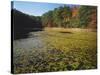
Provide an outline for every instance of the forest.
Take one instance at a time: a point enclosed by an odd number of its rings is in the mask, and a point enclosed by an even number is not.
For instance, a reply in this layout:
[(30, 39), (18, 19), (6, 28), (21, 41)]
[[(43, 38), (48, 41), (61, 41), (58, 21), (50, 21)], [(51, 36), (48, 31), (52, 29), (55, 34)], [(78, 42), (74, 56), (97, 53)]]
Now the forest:
[[(27, 34), (32, 31), (38, 30), (36, 29), (37, 27), (40, 31), (42, 28), (41, 18), (37, 16), (38, 17), (28, 15), (21, 12), (15, 9), (13, 9), (12, 8), (11, 13), (12, 17), (11, 15), (13, 22), (12, 20), (13, 24), (12, 22), (13, 26), (14, 30), (13, 28), (14, 32), (14, 39), (18, 39), (22, 37), (22, 38), (27, 37)], [(35, 30), (33, 30), (33, 29), (34, 29)]]
[(42, 19), (42, 23), (44, 27), (56, 27), (71, 28), (97, 28), (96, 23), (97, 25), (96, 12), (97, 12), (96, 7), (92, 6), (72, 6), (74, 7), (62, 6), (64, 7), (60, 6), (62, 7), (56, 8), (55, 9), (44, 14), (43, 13)]

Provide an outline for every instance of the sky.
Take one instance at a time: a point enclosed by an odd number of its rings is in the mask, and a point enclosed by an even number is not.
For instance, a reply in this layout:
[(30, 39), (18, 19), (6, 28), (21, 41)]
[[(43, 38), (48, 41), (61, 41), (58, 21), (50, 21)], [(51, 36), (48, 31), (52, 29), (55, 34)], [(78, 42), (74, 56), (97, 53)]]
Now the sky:
[[(22, 12), (27, 14), (36, 16), (40, 16), (46, 12), (50, 11), (48, 10), (53, 10), (55, 8), (62, 6), (64, 6), (66, 4), (58, 4), (50, 3), (46, 3), (32, 2), (18, 1), (14, 1), (13, 5), (14, 3), (13, 8), (14, 8)], [(71, 5), (67, 5), (68, 6), (73, 6)]]

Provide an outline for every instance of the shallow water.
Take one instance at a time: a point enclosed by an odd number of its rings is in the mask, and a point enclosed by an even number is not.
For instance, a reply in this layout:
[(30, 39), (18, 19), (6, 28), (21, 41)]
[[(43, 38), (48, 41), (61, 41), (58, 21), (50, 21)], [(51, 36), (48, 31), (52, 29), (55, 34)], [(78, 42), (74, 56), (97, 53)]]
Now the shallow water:
[(34, 48), (39, 49), (43, 47), (43, 43), (41, 35), (43, 34), (41, 33), (45, 33), (43, 31), (39, 31), (37, 32), (31, 32), (27, 35), (29, 35), (28, 38), (21, 39), (15, 40), (13, 42), (13, 48), (14, 50), (19, 49), (30, 50)]

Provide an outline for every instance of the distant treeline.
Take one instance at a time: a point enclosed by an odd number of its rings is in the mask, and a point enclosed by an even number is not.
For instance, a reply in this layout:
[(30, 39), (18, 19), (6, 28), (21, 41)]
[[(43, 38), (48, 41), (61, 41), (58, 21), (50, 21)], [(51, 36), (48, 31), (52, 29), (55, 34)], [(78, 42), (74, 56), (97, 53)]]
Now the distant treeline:
[(48, 27), (59, 27), (70, 28), (68, 27), (73, 28), (71, 27), (76, 28), (78, 28), (76, 27), (81, 28), (97, 28), (97, 7), (95, 6), (71, 6), (73, 7), (66, 6), (62, 6), (60, 7), (53, 9), (55, 10), (49, 11), (43, 14), (42, 18), (42, 22), (43, 26)]

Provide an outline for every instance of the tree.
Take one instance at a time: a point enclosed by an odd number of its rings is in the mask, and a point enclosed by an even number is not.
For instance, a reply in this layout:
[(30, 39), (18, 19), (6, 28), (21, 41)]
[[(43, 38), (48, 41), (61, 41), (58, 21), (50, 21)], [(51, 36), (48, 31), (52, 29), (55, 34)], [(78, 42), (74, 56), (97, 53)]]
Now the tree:
[(57, 27), (61, 27), (63, 19), (62, 18), (61, 14), (63, 11), (63, 7), (58, 7), (60, 8), (55, 8), (53, 12), (53, 17), (54, 23)]
[[(79, 15), (80, 23), (81, 27), (86, 28), (86, 27), (90, 27), (90, 28), (94, 25), (95, 28), (96, 26), (96, 7), (92, 6), (81, 6), (79, 9)], [(92, 23), (94, 24), (90, 25), (92, 21)], [(94, 19), (93, 20), (93, 18), (94, 18)]]
[(43, 14), (42, 18), (42, 22), (43, 26), (52, 27), (53, 25), (53, 11), (50, 11), (48, 12), (44, 14)]
[(64, 6), (63, 8), (63, 12), (61, 14), (63, 18), (63, 27), (69, 27), (70, 25), (70, 20), (72, 15), (71, 8), (67, 6)]

